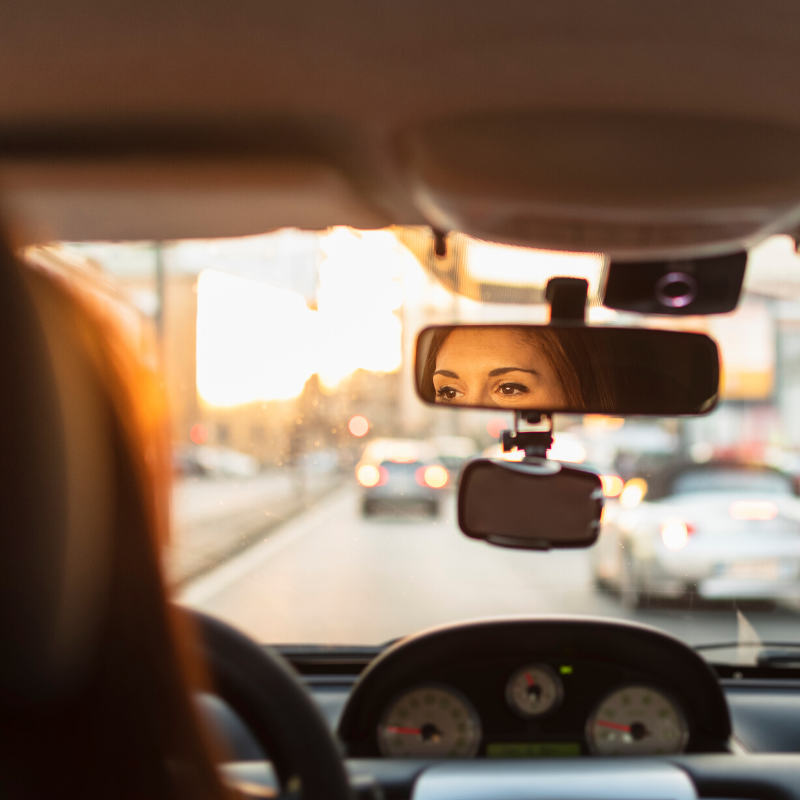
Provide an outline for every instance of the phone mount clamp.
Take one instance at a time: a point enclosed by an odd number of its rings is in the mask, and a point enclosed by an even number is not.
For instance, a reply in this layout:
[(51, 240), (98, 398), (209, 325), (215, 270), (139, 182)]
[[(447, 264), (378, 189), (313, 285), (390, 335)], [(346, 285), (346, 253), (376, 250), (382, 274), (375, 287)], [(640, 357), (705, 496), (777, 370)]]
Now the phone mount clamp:
[(553, 443), (552, 431), (553, 427), (551, 413), (515, 411), (513, 430), (502, 431), (502, 446), (505, 453), (517, 448), (524, 451), (526, 460), (530, 458), (545, 459)]

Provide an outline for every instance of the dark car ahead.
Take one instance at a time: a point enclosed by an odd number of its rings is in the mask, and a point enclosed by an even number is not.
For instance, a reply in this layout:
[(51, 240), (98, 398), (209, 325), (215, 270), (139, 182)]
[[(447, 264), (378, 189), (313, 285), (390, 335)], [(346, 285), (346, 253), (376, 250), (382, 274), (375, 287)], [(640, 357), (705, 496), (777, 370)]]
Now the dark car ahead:
[(419, 512), (434, 516), (439, 515), (442, 492), (450, 482), (450, 476), (446, 468), (433, 457), (430, 446), (426, 443), (413, 440), (377, 440), (369, 444), (356, 469), (356, 478), (362, 489), (362, 512), (366, 517), (380, 512), (389, 513)]

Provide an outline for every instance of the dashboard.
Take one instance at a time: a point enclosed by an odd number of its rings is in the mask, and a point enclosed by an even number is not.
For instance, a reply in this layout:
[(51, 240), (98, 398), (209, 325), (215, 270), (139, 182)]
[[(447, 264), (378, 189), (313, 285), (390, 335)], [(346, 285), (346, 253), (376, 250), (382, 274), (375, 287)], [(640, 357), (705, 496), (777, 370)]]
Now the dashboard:
[(727, 705), (719, 683), (707, 663), (680, 641), (651, 628), (632, 623), (570, 617), (495, 620), (442, 627), (400, 640), (371, 662), (355, 684), (342, 714), (338, 731), (348, 757), (406, 759), (435, 758), (545, 758), (600, 755), (641, 756), (728, 752), (731, 728)]
[[(795, 671), (760, 677), (747, 669), (713, 670), (700, 656), (676, 639), (646, 626), (599, 618), (539, 617), (494, 620), (443, 627), (411, 636), (385, 648), (280, 648), (304, 681), (324, 717), (345, 747), (345, 765), (355, 796), (364, 800), (560, 800), (732, 800), (800, 800), (800, 684)], [(221, 767), (227, 782), (247, 797), (279, 796), (280, 788), (274, 769), (232, 706), (210, 695), (200, 706), (213, 731), (223, 737), (235, 758)], [(475, 728), (462, 730), (428, 711), (449, 699), (448, 709), (460, 710), (454, 699), (465, 704)], [(608, 759), (591, 732), (599, 728), (630, 735), (604, 741), (620, 753)], [(650, 705), (641, 694), (624, 704), (621, 692), (651, 691)], [(667, 702), (667, 716), (660, 716), (659, 693)], [(652, 743), (660, 738), (665, 754), (659, 756)], [(614, 722), (626, 730), (597, 724), (601, 720)], [(676, 731), (664, 741), (663, 731)]]

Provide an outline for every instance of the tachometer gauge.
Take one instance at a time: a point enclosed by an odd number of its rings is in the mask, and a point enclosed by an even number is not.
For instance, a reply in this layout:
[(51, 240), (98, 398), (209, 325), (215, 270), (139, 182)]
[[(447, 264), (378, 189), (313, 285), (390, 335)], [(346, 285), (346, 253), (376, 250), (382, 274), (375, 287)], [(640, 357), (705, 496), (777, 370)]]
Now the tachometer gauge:
[(408, 691), (395, 700), (386, 711), (378, 727), (378, 745), (383, 756), (395, 758), (412, 758), (473, 757), (478, 751), (482, 734), (480, 720), (470, 703), (461, 695), (451, 688), (430, 685), (417, 687)]
[(533, 664), (522, 667), (513, 673), (506, 686), (506, 695), (507, 701), (514, 712), (521, 716), (530, 718), (546, 714), (556, 709), (561, 703), (563, 696), (563, 685), (557, 674), (547, 664)]
[(588, 745), (593, 753), (601, 755), (645, 755), (674, 754), (683, 752), (688, 742), (689, 730), (681, 709), (673, 700), (659, 690), (643, 685), (629, 685), (615, 690), (598, 705), (588, 721), (586, 730)]

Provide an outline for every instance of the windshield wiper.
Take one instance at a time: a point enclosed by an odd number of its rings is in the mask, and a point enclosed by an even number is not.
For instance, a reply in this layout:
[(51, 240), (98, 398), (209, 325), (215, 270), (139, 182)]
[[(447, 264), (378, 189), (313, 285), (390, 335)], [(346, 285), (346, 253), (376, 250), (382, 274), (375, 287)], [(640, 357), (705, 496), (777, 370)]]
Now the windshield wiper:
[[(800, 643), (774, 642), (728, 642), (698, 645), (694, 646), (695, 650), (702, 653), (706, 660), (714, 664), (734, 664), (738, 666), (751, 666), (765, 668), (800, 669)], [(729, 651), (733, 656), (726, 658), (716, 658), (707, 656), (706, 651)], [(747, 656), (743, 656), (746, 651), (750, 651)]]
[(758, 653), (756, 661), (758, 667), (774, 667), (790, 669), (796, 669), (800, 668), (800, 648), (795, 647), (795, 651), (783, 649), (765, 649)]

